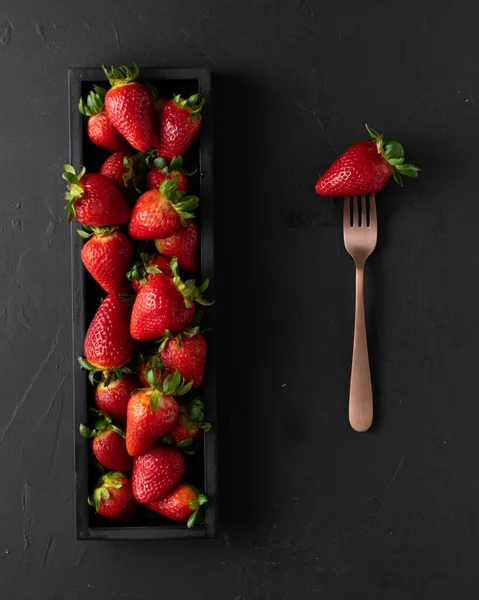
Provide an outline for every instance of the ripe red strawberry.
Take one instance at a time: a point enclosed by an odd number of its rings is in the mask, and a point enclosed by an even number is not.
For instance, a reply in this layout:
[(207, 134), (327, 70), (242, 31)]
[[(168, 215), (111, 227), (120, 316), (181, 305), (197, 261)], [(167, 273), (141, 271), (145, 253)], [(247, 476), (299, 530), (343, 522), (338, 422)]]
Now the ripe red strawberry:
[(191, 334), (178, 333), (178, 336), (166, 338), (161, 346), (160, 355), (162, 361), (166, 368), (171, 372), (178, 370), (181, 376), (187, 381), (192, 381), (194, 387), (199, 387), (203, 380), (204, 370), (207, 348), (205, 339), (201, 333)]
[(194, 527), (200, 506), (208, 502), (208, 498), (203, 494), (198, 494), (193, 487), (186, 483), (181, 483), (162, 499), (156, 500), (147, 504), (147, 507), (171, 520), (183, 522), (187, 522), (188, 528)]
[(198, 240), (199, 236), (197, 224), (191, 218), (171, 236), (167, 238), (155, 240), (155, 246), (160, 253), (170, 259), (174, 257), (178, 258), (178, 263), (181, 269), (190, 273), (198, 271), (199, 265), (199, 245)]
[(118, 231), (118, 227), (100, 228), (93, 227), (89, 232), (77, 230), (83, 238), (90, 238), (83, 247), (81, 251), (81, 256), (84, 266), (101, 287), (110, 294), (120, 294), (128, 292), (129, 286), (126, 274), (132, 256), (132, 244), (128, 237)]
[(139, 378), (134, 375), (124, 374), (120, 377), (98, 383), (95, 389), (94, 398), (96, 406), (102, 411), (106, 412), (115, 420), (122, 424), (126, 424), (127, 416), (127, 407), (131, 394), (141, 386)]
[(178, 419), (179, 408), (172, 395), (184, 395), (191, 389), (191, 385), (183, 381), (177, 372), (168, 376), (160, 386), (160, 389), (151, 388), (139, 390), (131, 396), (128, 406), (127, 413), (126, 445), (128, 453), (132, 456), (138, 456), (146, 451), (164, 435), (170, 431)]
[(161, 157), (156, 158), (153, 163), (155, 167), (148, 171), (146, 181), (148, 189), (152, 189), (159, 188), (165, 179), (171, 180), (176, 178), (177, 184), (176, 188), (178, 192), (188, 192), (189, 187), (188, 180), (188, 176), (194, 175), (195, 171), (189, 173), (183, 169), (183, 159), (179, 156), (174, 156), (169, 166), (165, 158)]
[(131, 211), (130, 207), (115, 185), (101, 174), (95, 173), (86, 173), (84, 166), (77, 176), (72, 165), (63, 165), (64, 171), (62, 176), (68, 183), (68, 190), (64, 195), (64, 199), (68, 201), (67, 208), (67, 220), (71, 221), (74, 217), (85, 226), (98, 227), (122, 224), (129, 220)]
[(100, 86), (94, 85), (94, 90), (89, 93), (86, 103), (80, 98), (78, 107), (81, 114), (88, 117), (87, 128), (87, 133), (89, 138), (94, 144), (111, 152), (123, 151), (127, 151), (129, 147), (127, 142), (109, 120), (104, 109), (104, 101), (106, 90)]
[(136, 457), (134, 461), (132, 480), (132, 484), (133, 494), (137, 501), (144, 503), (150, 503), (164, 496), (176, 486), (183, 476), (185, 471), (185, 456), (181, 451), (171, 446), (156, 445), (140, 456)]
[(81, 366), (91, 371), (100, 370), (118, 369), (130, 361), (134, 353), (134, 342), (130, 336), (128, 319), (125, 313), (127, 309), (126, 303), (117, 296), (109, 294), (99, 307), (89, 327), (84, 340), (84, 347), (85, 359), (80, 359)]
[(132, 484), (131, 479), (122, 473), (110, 471), (99, 478), (93, 494), (89, 497), (88, 502), (91, 506), (94, 506), (97, 513), (105, 517), (113, 519), (131, 519), (136, 515), (138, 506), (132, 492)]
[(104, 161), (100, 169), (100, 173), (114, 184), (121, 191), (125, 191), (133, 187), (133, 180), (134, 176), (133, 163), (130, 155), (123, 152), (115, 152)]
[(204, 104), (204, 98), (199, 103), (199, 95), (195, 94), (184, 100), (179, 94), (165, 104), (160, 114), (159, 121), (159, 128), (155, 137), (157, 151), (159, 156), (163, 156), (168, 160), (172, 160), (174, 156), (184, 156), (193, 141), (199, 130), (201, 125), (202, 117), (200, 113)]
[(198, 207), (199, 199), (195, 196), (185, 196), (183, 192), (178, 192), (176, 188), (177, 179), (169, 180), (165, 179), (159, 189), (149, 190), (139, 197), (133, 209), (129, 226), (129, 235), (135, 239), (157, 239), (171, 236), (179, 229), (184, 221), (194, 217), (193, 211)]
[(178, 405), (172, 396), (161, 394), (158, 390), (150, 389), (136, 392), (131, 396), (128, 407), (127, 420), (127, 436), (126, 440), (128, 453), (132, 456), (138, 456), (142, 454), (152, 446), (166, 433), (171, 430), (178, 417)]
[(138, 293), (134, 302), (131, 316), (130, 329), (132, 337), (139, 341), (145, 341), (157, 339), (164, 336), (166, 331), (174, 334), (186, 328), (191, 322), (195, 313), (194, 301), (207, 306), (211, 303), (202, 298), (202, 294), (207, 288), (209, 283), (206, 279), (198, 289), (194, 280), (182, 281), (178, 274), (178, 265), (176, 259), (172, 259), (171, 266), (175, 275), (174, 280), (164, 275), (158, 275), (146, 283)]
[(80, 425), (80, 432), (82, 436), (88, 439), (92, 439), (92, 451), (99, 464), (105, 468), (116, 471), (127, 472), (131, 470), (133, 463), (132, 457), (127, 453), (125, 439), (125, 432), (112, 423), (112, 419), (107, 413), (94, 410), (93, 412), (96, 416), (93, 428), (91, 429), (84, 425)]
[(105, 95), (105, 107), (108, 118), (116, 128), (136, 150), (145, 151), (149, 149), (153, 130), (153, 98), (151, 92), (143, 85), (135, 81), (139, 74), (139, 67), (134, 63), (132, 69), (124, 66), (118, 68), (114, 67), (109, 70), (103, 69), (112, 87)]
[(392, 175), (395, 181), (402, 185), (402, 176), (417, 178), (419, 169), (413, 165), (404, 163), (404, 150), (401, 144), (395, 140), (383, 141), (383, 136), (366, 126), (367, 129), (374, 141), (363, 141), (355, 143), (339, 156), (318, 180), (315, 187), (316, 193), (322, 196), (340, 196), (359, 195), (378, 192), (382, 190)]
[(170, 261), (160, 255), (142, 253), (140, 256), (141, 260), (136, 262), (133, 266), (131, 270), (127, 272), (127, 277), (130, 281), (133, 289), (135, 293), (138, 293), (141, 288), (145, 283), (159, 274), (163, 274), (169, 277), (173, 277), (173, 273), (170, 266)]
[(200, 430), (207, 432), (211, 429), (211, 424), (205, 421), (203, 412), (204, 406), (201, 398), (196, 398), (188, 402), (180, 400), (178, 403), (180, 413), (177, 422), (170, 432), (163, 436), (162, 443), (176, 444), (177, 448), (194, 450), (194, 442), (198, 435)]

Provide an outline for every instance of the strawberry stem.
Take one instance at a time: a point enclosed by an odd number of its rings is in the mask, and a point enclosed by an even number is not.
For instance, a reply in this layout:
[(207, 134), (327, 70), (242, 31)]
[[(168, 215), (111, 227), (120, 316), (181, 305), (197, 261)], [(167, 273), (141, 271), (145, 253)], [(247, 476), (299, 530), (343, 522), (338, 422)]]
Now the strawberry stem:
[(187, 109), (191, 113), (189, 118), (195, 118), (194, 115), (198, 115), (202, 110), (205, 102), (204, 96), (200, 98), (199, 94), (192, 94), (189, 98), (185, 99), (179, 94), (173, 96), (173, 102), (182, 109)]
[(199, 198), (192, 195), (185, 195), (185, 192), (177, 192), (177, 186), (179, 181), (178, 177), (173, 179), (164, 179), (160, 186), (159, 191), (172, 205), (180, 217), (183, 225), (185, 225), (186, 220), (194, 218), (196, 215), (192, 212), (199, 206)]
[(82, 230), (77, 228), (77, 232), (80, 237), (87, 239), (94, 235), (98, 237), (104, 237), (112, 234), (120, 228), (117, 226), (93, 227), (95, 226), (82, 226), (85, 228)]
[(417, 178), (420, 170), (417, 166), (404, 163), (404, 148), (397, 140), (388, 140), (384, 141), (382, 134), (379, 133), (365, 124), (365, 126), (372, 139), (376, 143), (377, 151), (391, 167), (392, 171), (393, 179), (402, 186), (402, 176)]
[(88, 117), (96, 115), (101, 113), (104, 109), (104, 99), (106, 94), (106, 90), (100, 86), (94, 85), (94, 90), (88, 94), (86, 103), (81, 97), (78, 105), (79, 112), (83, 115)]
[(91, 384), (95, 385), (101, 382), (107, 385), (113, 380), (120, 380), (125, 372), (127, 374), (132, 372), (131, 368), (125, 366), (115, 369), (104, 369), (96, 367), (83, 357), (77, 357), (81, 368), (89, 372), (88, 378)]
[(82, 197), (84, 192), (82, 187), (80, 185), (80, 181), (86, 171), (85, 167), (81, 168), (80, 172), (76, 174), (74, 167), (68, 164), (63, 165), (64, 172), (62, 173), (62, 177), (67, 183), (67, 191), (63, 196), (67, 203), (66, 209), (67, 211), (67, 221), (71, 222), (76, 215), (74, 205), (76, 200)]
[(91, 414), (96, 417), (92, 428), (88, 427), (81, 423), (79, 429), (81, 435), (86, 438), (93, 438), (98, 437), (101, 432), (110, 430), (124, 438), (125, 438), (125, 434), (122, 429), (112, 424), (112, 418), (106, 412), (95, 409), (90, 409)]
[(210, 306), (215, 302), (211, 302), (203, 298), (202, 294), (205, 292), (209, 285), (209, 278), (205, 279), (199, 287), (196, 286), (196, 280), (191, 279), (184, 282), (179, 275), (179, 267), (177, 258), (173, 257), (170, 263), (170, 267), (174, 275), (173, 280), (178, 290), (183, 294), (186, 306), (189, 308), (196, 302), (204, 306)]
[(119, 67), (112, 66), (109, 71), (104, 65), (103, 70), (112, 87), (126, 85), (134, 81), (139, 75), (140, 71), (138, 65), (134, 62), (132, 68), (124, 65)]
[(205, 494), (199, 494), (196, 499), (189, 502), (189, 506), (194, 512), (190, 516), (187, 522), (187, 528), (191, 528), (195, 525), (200, 507), (207, 503), (209, 501)]
[(88, 504), (94, 507), (98, 511), (101, 504), (101, 500), (108, 500), (110, 496), (108, 489), (121, 489), (123, 483), (118, 479), (122, 479), (126, 476), (120, 472), (109, 471), (100, 477), (92, 494), (88, 498)]

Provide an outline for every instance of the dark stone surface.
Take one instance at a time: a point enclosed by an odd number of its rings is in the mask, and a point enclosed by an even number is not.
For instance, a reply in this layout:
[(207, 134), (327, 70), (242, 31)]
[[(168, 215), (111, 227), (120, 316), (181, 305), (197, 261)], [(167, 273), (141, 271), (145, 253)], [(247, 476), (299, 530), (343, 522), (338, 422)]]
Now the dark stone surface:
[[(474, 278), (479, 267), (476, 146), (479, 93), (477, 71), (479, 6), (471, 1), (294, 1), (76, 2), (3, 0), (0, 21), (1, 206), (0, 299), (2, 398), (0, 405), (0, 577), (3, 596), (18, 600), (155, 600), (306, 600), (310, 598), (380, 600), (459, 600), (479, 597), (479, 524), (476, 495), (479, 488), (476, 379), (479, 336), (478, 288)], [(222, 287), (218, 305), (222, 327), (220, 446), (221, 526), (219, 539), (153, 543), (78, 543), (74, 538), (70, 333), (69, 230), (64, 223), (60, 166), (68, 156), (67, 67), (131, 62), (159, 66), (206, 65), (215, 71), (218, 237)], [(312, 189), (317, 175), (346, 145), (364, 136), (363, 121), (402, 140), (409, 159), (424, 168), (419, 180), (401, 190), (391, 184), (379, 199), (380, 241), (367, 270), (368, 311), (377, 414), (374, 430), (365, 436), (352, 433), (346, 420), (353, 308), (353, 267), (342, 246), (340, 202), (316, 198)]]

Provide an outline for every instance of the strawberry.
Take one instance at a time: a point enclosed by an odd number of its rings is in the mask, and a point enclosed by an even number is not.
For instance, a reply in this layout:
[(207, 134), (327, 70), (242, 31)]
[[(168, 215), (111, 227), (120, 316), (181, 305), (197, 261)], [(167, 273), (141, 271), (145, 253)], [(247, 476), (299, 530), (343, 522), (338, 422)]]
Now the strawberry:
[(170, 259), (177, 257), (180, 268), (188, 272), (196, 272), (199, 267), (199, 250), (198, 239), (199, 237), (198, 228), (194, 220), (187, 220), (173, 235), (167, 238), (155, 240), (155, 246), (160, 253)]
[(156, 445), (140, 456), (136, 457), (134, 461), (132, 480), (132, 486), (133, 494), (137, 501), (144, 503), (150, 503), (164, 496), (173, 489), (183, 476), (185, 471), (185, 457), (183, 453), (174, 447), (168, 446)]
[(91, 412), (97, 415), (93, 429), (81, 424), (80, 427), (80, 432), (83, 437), (93, 440), (92, 445), (92, 451), (99, 464), (104, 468), (116, 471), (127, 472), (131, 470), (133, 463), (132, 457), (127, 453), (125, 439), (125, 432), (112, 423), (112, 418), (106, 413), (101, 411), (93, 410)]
[[(148, 388), (139, 390), (130, 397), (127, 412), (126, 445), (128, 453), (132, 456), (138, 456), (144, 453), (164, 435), (170, 431), (177, 421), (179, 410), (173, 395), (183, 395), (191, 389), (191, 385), (183, 381), (177, 372), (170, 375), (159, 385), (160, 389)], [(149, 372), (148, 374), (154, 379), (153, 373)]]
[(173, 279), (163, 275), (158, 275), (146, 283), (138, 293), (134, 302), (131, 316), (130, 329), (132, 337), (139, 341), (148, 341), (163, 337), (168, 330), (171, 334), (178, 333), (190, 324), (195, 314), (194, 301), (207, 306), (212, 303), (202, 298), (202, 293), (207, 289), (209, 282), (207, 278), (198, 289), (195, 280), (181, 281), (178, 272), (178, 264), (175, 258), (171, 260), (171, 267), (174, 274)]
[(105, 112), (104, 107), (104, 101), (106, 90), (100, 86), (94, 85), (94, 90), (89, 93), (86, 103), (82, 98), (80, 98), (78, 107), (81, 114), (88, 117), (87, 128), (87, 133), (89, 138), (94, 144), (111, 152), (115, 152), (120, 151), (124, 152), (128, 150), (128, 143), (110, 121)]
[(130, 397), (133, 392), (141, 386), (141, 382), (135, 375), (124, 374), (120, 377), (98, 383), (95, 389), (94, 398), (96, 406), (102, 411), (106, 412), (115, 420), (125, 425), (127, 418), (127, 408)]
[(118, 227), (100, 228), (93, 227), (85, 231), (78, 230), (79, 235), (84, 238), (90, 238), (83, 247), (81, 251), (81, 258), (86, 269), (103, 289), (110, 294), (118, 294), (127, 293), (129, 288), (126, 272), (130, 263), (132, 252), (132, 244), (128, 237), (118, 231)]
[(125, 191), (132, 188), (134, 175), (133, 162), (129, 154), (122, 152), (115, 152), (104, 161), (100, 169), (100, 174), (101, 174), (112, 182), (121, 191)]
[(193, 387), (199, 387), (203, 379), (207, 348), (205, 339), (199, 331), (199, 326), (189, 326), (175, 336), (168, 332), (164, 337), (160, 346), (159, 353), (164, 366), (171, 372), (178, 370), (181, 376), (187, 381), (192, 381)]
[(171, 161), (169, 167), (165, 157), (160, 157), (156, 158), (153, 163), (155, 167), (149, 170), (147, 175), (146, 182), (148, 189), (152, 189), (159, 188), (165, 179), (171, 180), (173, 179), (177, 179), (177, 184), (176, 188), (178, 192), (188, 192), (189, 186), (187, 177), (192, 175), (197, 171), (188, 172), (183, 169), (183, 158), (180, 156), (175, 156)]
[(183, 99), (180, 94), (166, 102), (159, 116), (159, 127), (154, 140), (159, 156), (163, 156), (166, 160), (172, 160), (174, 156), (183, 156), (190, 146), (197, 134), (200, 128), (202, 119), (201, 113), (204, 103), (204, 99), (199, 100), (199, 94), (194, 94), (187, 99)]
[(72, 165), (63, 165), (64, 171), (61, 177), (68, 182), (68, 191), (64, 194), (64, 198), (67, 202), (67, 220), (71, 221), (74, 217), (85, 226), (98, 227), (122, 224), (129, 220), (131, 211), (130, 207), (114, 184), (101, 174), (95, 173), (86, 173), (84, 166), (77, 176)]
[(193, 487), (186, 483), (181, 483), (168, 494), (164, 498), (148, 503), (147, 507), (171, 520), (183, 522), (187, 522), (187, 527), (191, 528), (195, 525), (200, 506), (208, 502), (208, 498), (203, 494), (198, 494)]
[(164, 257), (160, 255), (154, 254), (141, 253), (140, 257), (142, 261), (137, 261), (126, 275), (130, 282), (135, 293), (138, 293), (141, 288), (145, 283), (159, 274), (163, 274), (169, 277), (173, 277), (169, 261)]
[(134, 343), (130, 335), (128, 319), (125, 313), (127, 309), (126, 303), (117, 296), (109, 294), (99, 307), (87, 331), (84, 341), (84, 347), (85, 359), (79, 359), (81, 366), (91, 372), (118, 369), (130, 361), (134, 353)]
[(139, 67), (134, 63), (132, 69), (124, 66), (118, 68), (114, 67), (109, 70), (103, 69), (112, 87), (107, 92), (104, 100), (106, 113), (110, 121), (116, 128), (136, 150), (145, 151), (149, 149), (153, 128), (153, 97), (150, 91), (143, 85), (135, 81), (139, 74)]
[(110, 471), (100, 477), (93, 493), (88, 499), (88, 503), (95, 508), (96, 512), (102, 516), (114, 519), (131, 519), (136, 515), (138, 506), (132, 492), (132, 483), (129, 477), (120, 472)]
[(179, 448), (184, 450), (188, 449), (194, 451), (194, 442), (197, 437), (200, 430), (207, 432), (211, 429), (211, 424), (205, 421), (203, 412), (204, 406), (203, 402), (201, 398), (195, 398), (188, 403), (181, 400), (179, 402), (179, 416), (177, 422), (170, 432), (163, 436), (162, 443), (175, 444)]
[(176, 188), (177, 183), (176, 179), (171, 180), (165, 179), (159, 189), (148, 190), (139, 197), (133, 209), (129, 226), (129, 235), (135, 239), (156, 239), (169, 237), (175, 233), (186, 220), (194, 217), (192, 211), (197, 208), (200, 199), (191, 195), (185, 196), (183, 192), (178, 192)]
[(382, 190), (392, 175), (395, 181), (402, 185), (402, 176), (417, 178), (419, 170), (416, 166), (404, 163), (404, 150), (401, 144), (395, 140), (383, 141), (383, 136), (366, 125), (367, 130), (374, 141), (363, 141), (355, 143), (336, 159), (326, 171), (318, 180), (315, 187), (316, 193), (322, 196), (340, 196), (359, 195), (378, 192)]

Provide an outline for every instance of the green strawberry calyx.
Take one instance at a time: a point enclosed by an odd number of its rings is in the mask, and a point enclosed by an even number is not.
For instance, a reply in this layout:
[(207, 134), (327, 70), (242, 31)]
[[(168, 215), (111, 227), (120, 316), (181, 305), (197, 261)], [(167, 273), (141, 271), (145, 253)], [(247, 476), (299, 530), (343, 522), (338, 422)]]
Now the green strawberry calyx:
[(90, 412), (95, 419), (92, 428), (80, 423), (79, 431), (84, 438), (89, 439), (97, 437), (102, 433), (106, 431), (112, 431), (124, 438), (125, 438), (125, 432), (120, 428), (112, 424), (112, 419), (108, 413), (95, 409), (90, 409)]
[(135, 169), (134, 159), (127, 156), (126, 155), (123, 159), (124, 172), (122, 177), (124, 186), (128, 187), (130, 181), (134, 181), (136, 176)]
[(123, 374), (130, 374), (133, 372), (131, 368), (127, 366), (123, 366), (115, 369), (106, 369), (100, 368), (92, 364), (85, 357), (78, 357), (78, 361), (82, 369), (83, 369), (89, 372), (88, 378), (91, 384), (95, 385), (101, 382), (106, 386), (112, 381), (119, 380), (121, 379)]
[(179, 94), (173, 96), (173, 103), (180, 108), (186, 110), (190, 113), (188, 118), (192, 120), (199, 120), (201, 112), (205, 103), (205, 99), (198, 94), (194, 94), (186, 99)]
[(160, 186), (159, 190), (160, 194), (166, 198), (172, 205), (180, 217), (183, 225), (185, 225), (187, 220), (195, 218), (194, 210), (199, 206), (199, 198), (192, 195), (186, 195), (186, 193), (177, 191), (178, 179), (174, 178), (175, 179), (164, 179)]
[(148, 368), (143, 374), (143, 376), (146, 380), (151, 389), (162, 390), (162, 382), (165, 372), (166, 368), (158, 354), (156, 354), (149, 357), (146, 362)]
[(182, 406), (180, 407), (180, 411), (187, 416), (189, 422), (193, 423), (197, 427), (202, 430), (206, 432), (210, 430), (212, 426), (211, 423), (204, 420), (204, 405), (202, 397), (197, 397), (192, 399), (186, 407)]
[(118, 231), (119, 227), (117, 226), (94, 227), (92, 226), (84, 226), (83, 225), (84, 229), (77, 229), (78, 235), (84, 239), (87, 239), (93, 236), (98, 237), (106, 237), (113, 234), (114, 232)]
[(153, 413), (159, 408), (161, 397), (166, 395), (169, 396), (181, 396), (187, 394), (192, 388), (192, 381), (186, 382), (181, 376), (178, 370), (173, 373), (168, 374), (161, 383), (163, 373), (161, 372), (158, 378), (154, 369), (149, 369), (145, 376), (151, 388), (143, 388), (137, 391), (145, 391), (149, 396), (150, 408), (150, 412)]
[(177, 258), (173, 257), (170, 263), (170, 267), (174, 275), (173, 280), (177, 288), (183, 294), (186, 307), (191, 308), (194, 302), (196, 302), (204, 306), (211, 306), (213, 302), (206, 300), (202, 295), (207, 289), (209, 285), (209, 280), (207, 277), (198, 288), (196, 285), (196, 280), (191, 279), (184, 282), (179, 275), (179, 267)]
[(145, 87), (149, 90), (153, 98), (154, 103), (155, 102), (159, 100), (159, 91), (157, 87), (152, 84), (148, 81), (144, 82)]
[(95, 116), (103, 112), (104, 108), (104, 99), (106, 94), (106, 90), (102, 87), (95, 85), (93, 87), (94, 89), (88, 94), (86, 102), (81, 97), (78, 105), (79, 112), (83, 115), (87, 117)]
[(67, 191), (64, 195), (64, 198), (67, 202), (66, 211), (67, 209), (67, 221), (71, 222), (75, 216), (75, 207), (74, 207), (76, 200), (82, 197), (85, 192), (80, 184), (81, 178), (85, 175), (86, 171), (85, 167), (81, 168), (80, 172), (76, 174), (74, 167), (68, 164), (63, 165), (64, 172), (62, 173), (62, 177), (67, 183)]
[(404, 161), (404, 148), (397, 140), (388, 140), (384, 141), (382, 134), (379, 133), (366, 124), (365, 126), (372, 139), (376, 144), (378, 152), (388, 163), (391, 167), (394, 180), (402, 186), (403, 185), (402, 176), (413, 178), (417, 178), (420, 170), (417, 166), (410, 164), (406, 164)]
[(153, 148), (146, 151), (141, 151), (131, 156), (132, 157), (125, 156), (123, 160), (124, 171), (123, 176), (123, 182), (125, 187), (129, 187), (131, 181), (137, 193), (142, 194), (144, 191), (144, 177), (147, 170), (152, 168), (153, 162), (157, 155), (157, 151)]
[(183, 168), (183, 157), (179, 156), (174, 156), (171, 160), (169, 164), (166, 158), (162, 156), (157, 156), (153, 161), (153, 165), (149, 168), (156, 168), (160, 170), (162, 174), (169, 175), (178, 172), (187, 177), (193, 176), (197, 172), (197, 168), (192, 171), (188, 171)]
[(187, 394), (191, 390), (192, 386), (192, 381), (186, 382), (184, 378), (180, 374), (178, 370), (175, 370), (175, 372), (170, 374), (163, 380), (162, 387), (162, 392), (167, 395), (176, 396), (181, 396)]
[(108, 500), (110, 497), (109, 489), (121, 489), (123, 484), (122, 480), (126, 477), (122, 472), (109, 471), (100, 477), (97, 482), (95, 489), (92, 494), (88, 498), (88, 504), (96, 509), (97, 513), (100, 508), (101, 502), (103, 500)]
[(140, 71), (138, 65), (134, 62), (132, 68), (124, 65), (119, 67), (112, 66), (109, 71), (105, 66), (102, 67), (105, 74), (111, 86), (114, 87), (124, 85), (131, 83), (138, 78)]
[(153, 259), (157, 256), (156, 254), (142, 253), (140, 255), (140, 260), (136, 261), (132, 266), (130, 270), (126, 273), (126, 277), (131, 281), (140, 281), (144, 285), (147, 280), (147, 274), (163, 274), (163, 271), (155, 265), (150, 264)]
[[(189, 507), (193, 511), (189, 518), (188, 517), (187, 526), (190, 530), (196, 523), (199, 511), (200, 508), (210, 500), (203, 494), (201, 493), (197, 495), (196, 500), (191, 500), (189, 503)], [(191, 485), (192, 489), (194, 489)]]
[(168, 341), (172, 339), (176, 339), (179, 348), (181, 349), (183, 336), (191, 338), (197, 335), (203, 331), (205, 331), (201, 329), (201, 322), (203, 315), (203, 311), (201, 310), (196, 311), (191, 323), (180, 332), (174, 335), (169, 330), (165, 330), (163, 336), (159, 339), (153, 342), (159, 344), (158, 352), (161, 352), (165, 347)]
[(141, 151), (136, 154), (133, 158), (135, 162), (139, 166), (145, 169), (150, 169), (154, 167), (154, 162), (158, 156), (156, 149), (152, 148), (146, 151)]

